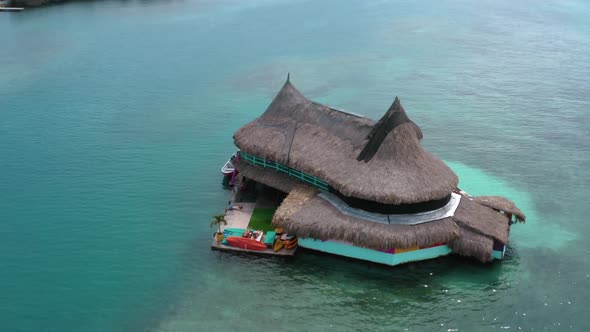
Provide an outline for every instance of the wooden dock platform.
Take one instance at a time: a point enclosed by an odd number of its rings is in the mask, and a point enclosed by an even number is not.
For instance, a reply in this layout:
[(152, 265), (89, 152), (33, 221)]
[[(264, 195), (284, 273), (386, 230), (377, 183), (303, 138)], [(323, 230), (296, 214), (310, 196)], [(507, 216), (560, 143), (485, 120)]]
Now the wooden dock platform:
[(225, 212), (225, 218), (227, 225), (222, 226), (222, 231), (226, 228), (247, 228), (254, 209), (256, 205), (255, 203), (236, 203), (236, 205), (242, 206), (242, 210), (230, 210)]
[(268, 248), (262, 251), (250, 250), (234, 247), (218, 243), (216, 239), (213, 239), (211, 246), (211, 249), (214, 250), (228, 252), (244, 253), (261, 255), (270, 256), (278, 256), (287, 257), (294, 256), (296, 252), (297, 247), (290, 249), (286, 249), (284, 248), (276, 252), (272, 248)]

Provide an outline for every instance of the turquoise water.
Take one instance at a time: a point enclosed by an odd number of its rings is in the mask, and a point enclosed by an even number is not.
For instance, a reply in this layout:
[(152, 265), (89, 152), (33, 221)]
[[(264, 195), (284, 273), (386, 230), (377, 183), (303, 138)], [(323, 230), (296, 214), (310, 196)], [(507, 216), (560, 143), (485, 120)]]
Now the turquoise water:
[[(590, 262), (587, 187), (590, 182), (590, 139), (590, 7), (585, 1), (376, 1), (251, 1), (234, 1), (120, 1), (78, 2), (0, 16), (0, 330), (5, 331), (251, 331), (280, 326), (282, 330), (398, 330), (402, 331), (589, 330)], [(290, 261), (229, 255), (209, 251), (209, 217), (222, 211), (229, 195), (222, 188), (219, 169), (232, 151), (232, 132), (264, 110), (289, 73), (294, 84), (310, 98), (377, 119), (397, 95), (425, 135), (424, 146), (451, 164), (461, 177), (461, 187), (473, 194), (501, 194), (515, 200), (528, 215), (527, 223), (513, 228), (507, 260), (487, 266), (454, 256), (392, 269), (308, 253)]]

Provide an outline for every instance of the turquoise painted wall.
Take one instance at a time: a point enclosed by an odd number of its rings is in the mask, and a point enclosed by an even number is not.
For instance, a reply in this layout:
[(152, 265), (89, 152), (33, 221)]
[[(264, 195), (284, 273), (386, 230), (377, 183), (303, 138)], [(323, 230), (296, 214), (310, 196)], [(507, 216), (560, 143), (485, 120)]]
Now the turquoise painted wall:
[(301, 247), (353, 258), (389, 265), (396, 265), (409, 262), (430, 259), (446, 255), (451, 253), (451, 249), (446, 245), (395, 254), (386, 253), (375, 250), (352, 246), (347, 244), (329, 241), (323, 241), (310, 238), (300, 238), (298, 242)]
[(493, 250), (492, 253), (492, 258), (495, 259), (502, 260), (504, 257), (505, 252), (506, 248), (506, 246), (504, 246), (502, 251)]
[[(358, 247), (338, 242), (317, 240), (312, 238), (300, 238), (298, 242), (299, 246), (306, 248), (343, 256), (384, 264), (392, 266), (409, 262), (430, 259), (450, 254), (453, 251), (446, 245), (400, 253), (392, 254), (370, 249)], [(503, 251), (497, 251), (495, 249), (492, 253), (492, 258), (497, 259), (503, 259), (505, 247)]]

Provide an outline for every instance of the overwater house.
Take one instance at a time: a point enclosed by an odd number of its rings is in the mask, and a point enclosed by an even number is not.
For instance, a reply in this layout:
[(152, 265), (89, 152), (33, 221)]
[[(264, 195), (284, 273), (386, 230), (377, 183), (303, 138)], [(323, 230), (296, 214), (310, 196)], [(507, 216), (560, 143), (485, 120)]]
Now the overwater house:
[(239, 129), (234, 136), (235, 144), (240, 150), (233, 163), (242, 181), (254, 181), (286, 193), (286, 198), (281, 202), (272, 219), (272, 225), (298, 237), (299, 247), (390, 265), (433, 258), (452, 253), (472, 257), (482, 262), (503, 259), (511, 225), (516, 222), (525, 220), (524, 214), (508, 199), (496, 196), (472, 197), (458, 188), (458, 177), (446, 164), (421, 146), (422, 131), (408, 116), (397, 98), (379, 121), (335, 109), (306, 99), (288, 79), (267, 109), (261, 116)]

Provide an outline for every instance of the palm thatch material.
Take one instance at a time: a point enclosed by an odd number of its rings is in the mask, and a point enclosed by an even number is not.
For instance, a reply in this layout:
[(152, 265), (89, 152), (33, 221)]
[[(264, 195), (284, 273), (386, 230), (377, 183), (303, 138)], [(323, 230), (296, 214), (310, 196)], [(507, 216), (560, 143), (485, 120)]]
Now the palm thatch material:
[(271, 170), (260, 168), (243, 161), (234, 161), (234, 165), (239, 171), (240, 176), (253, 180), (284, 192), (289, 193), (299, 182), (293, 178), (288, 176)]
[(272, 220), (287, 220), (291, 219), (293, 215), (300, 210), (303, 206), (310, 198), (314, 197), (319, 193), (318, 190), (310, 186), (303, 184), (302, 184), (296, 186), (283, 201), (280, 207), (276, 210)]
[(340, 111), (308, 100), (288, 80), (262, 116), (239, 129), (234, 136), (235, 144), (245, 152), (286, 165), (324, 180), (343, 195), (388, 204), (411, 204), (441, 199), (448, 196), (457, 186), (458, 178), (446, 164), (422, 148), (420, 144), (422, 134), (418, 126), (409, 119), (397, 98), (379, 122)]
[(488, 262), (492, 260), (493, 240), (487, 237), (463, 228), (461, 228), (460, 235), (458, 238), (448, 243), (448, 244), (452, 251), (463, 256), (473, 257), (482, 262)]
[(481, 204), (498, 211), (501, 211), (515, 216), (516, 221), (521, 222), (525, 222), (526, 217), (522, 211), (511, 201), (504, 197), (498, 196), (479, 196), (474, 198), (474, 200)]
[(465, 228), (477, 233), (494, 239), (504, 244), (508, 242), (508, 236), (510, 224), (506, 216), (476, 202), (468, 197), (463, 197), (453, 217), (454, 220), (463, 228)]
[(454, 216), (416, 225), (405, 225), (385, 224), (373, 222), (341, 213), (338, 209), (318, 195), (318, 190), (305, 185), (296, 185), (278, 209), (273, 218), (273, 226), (284, 228), (287, 232), (292, 233), (304, 238), (309, 237), (322, 240), (339, 240), (349, 242), (356, 246), (378, 250), (393, 248), (406, 248), (418, 246), (424, 247), (437, 243), (448, 243), (452, 250), (462, 255), (473, 257), (483, 262), (491, 261), (494, 239), (503, 244), (507, 244), (509, 228), (508, 219), (503, 215), (466, 197), (462, 198)]
[(392, 247), (405, 248), (416, 246), (426, 246), (434, 243), (447, 242), (458, 237), (458, 226), (449, 218), (417, 225), (390, 225), (372, 222), (343, 214), (331, 204), (317, 195), (317, 191), (313, 191), (301, 186), (296, 186), (279, 207), (273, 219), (273, 226), (283, 228), (290, 233), (296, 234), (301, 237), (310, 237), (322, 240), (341, 240), (349, 242), (357, 246), (379, 250)]

